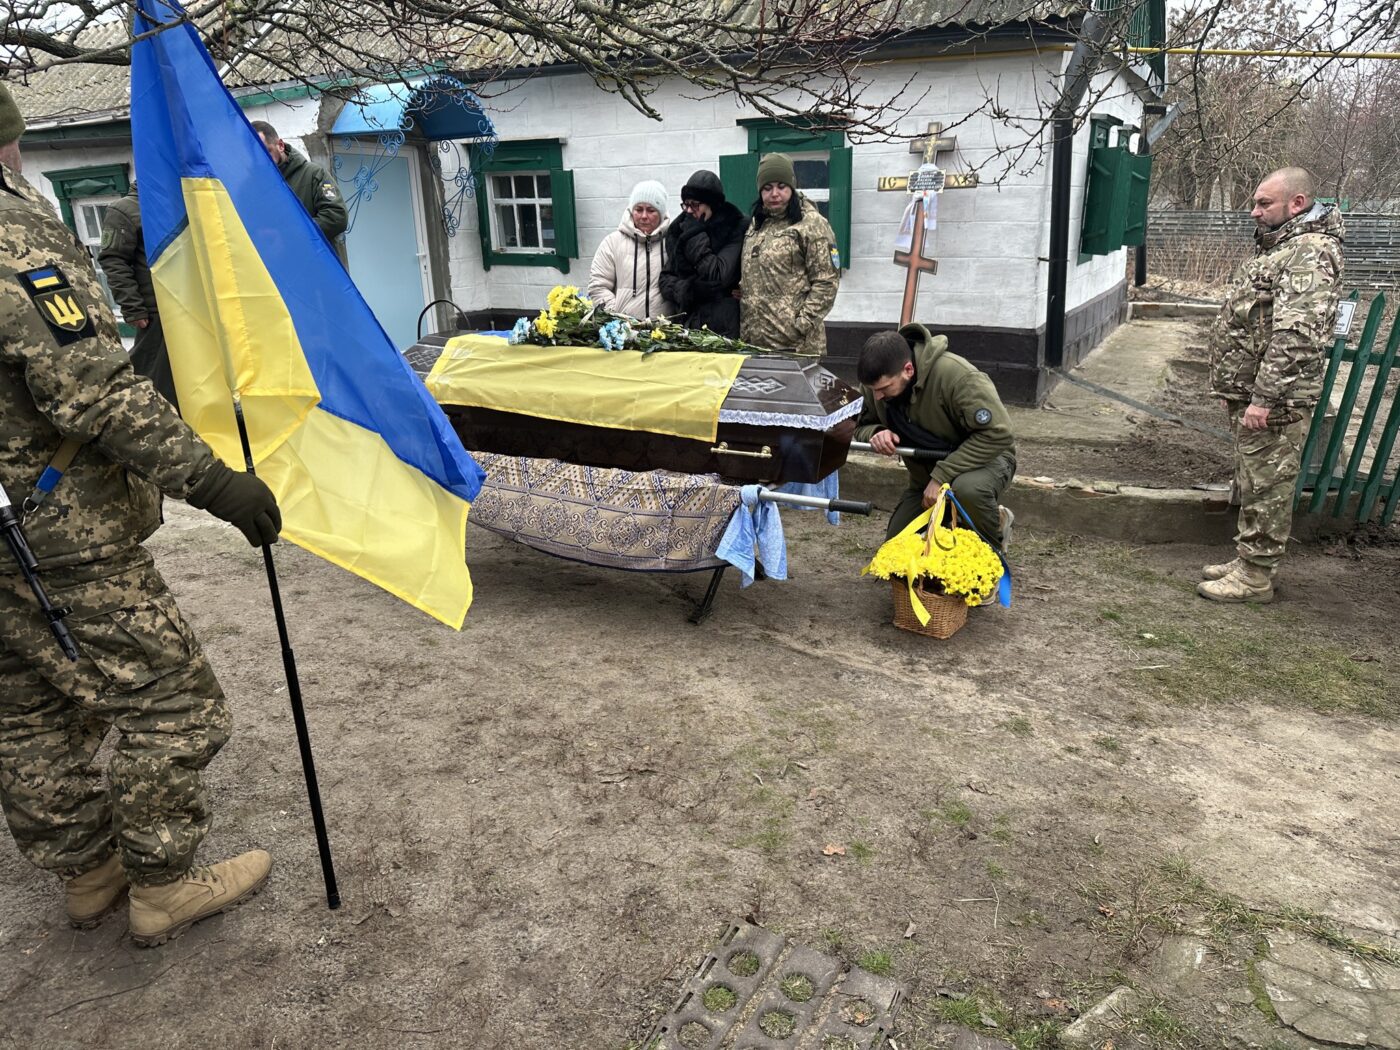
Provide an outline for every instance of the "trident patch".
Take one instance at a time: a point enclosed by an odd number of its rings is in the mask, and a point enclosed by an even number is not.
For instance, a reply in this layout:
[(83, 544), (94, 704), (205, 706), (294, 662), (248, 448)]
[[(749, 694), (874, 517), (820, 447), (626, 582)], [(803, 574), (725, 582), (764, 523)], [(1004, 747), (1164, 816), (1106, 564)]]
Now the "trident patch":
[(36, 310), (61, 346), (95, 335), (95, 329), (85, 309), (61, 270), (56, 265), (17, 273), (16, 278), (34, 303)]

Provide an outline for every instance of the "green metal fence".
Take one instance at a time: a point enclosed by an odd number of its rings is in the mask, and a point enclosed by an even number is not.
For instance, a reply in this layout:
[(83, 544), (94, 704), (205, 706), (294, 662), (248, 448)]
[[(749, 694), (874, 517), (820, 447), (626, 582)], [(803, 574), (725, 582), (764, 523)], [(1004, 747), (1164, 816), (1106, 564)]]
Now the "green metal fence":
[[(1400, 470), (1387, 471), (1400, 427), (1400, 390), (1394, 395), (1382, 426), (1376, 424), (1386, 396), (1388, 381), (1400, 344), (1400, 316), (1393, 322), (1383, 350), (1373, 350), (1387, 306), (1383, 292), (1373, 299), (1357, 345), (1348, 348), (1346, 336), (1337, 337), (1329, 354), (1322, 393), (1305, 442), (1295, 504), (1301, 507), (1308, 489), (1307, 512), (1318, 513), (1332, 500), (1331, 515), (1338, 518), (1349, 516), (1360, 522), (1369, 522), (1378, 511), (1380, 523), (1389, 525), (1394, 519), (1400, 499)], [(1343, 448), (1363, 384), (1371, 368), (1376, 369), (1348, 458), (1341, 464)], [(1344, 363), (1349, 369), (1334, 418), (1328, 418), (1332, 394)], [(1373, 450), (1369, 469), (1362, 470), (1368, 448)]]

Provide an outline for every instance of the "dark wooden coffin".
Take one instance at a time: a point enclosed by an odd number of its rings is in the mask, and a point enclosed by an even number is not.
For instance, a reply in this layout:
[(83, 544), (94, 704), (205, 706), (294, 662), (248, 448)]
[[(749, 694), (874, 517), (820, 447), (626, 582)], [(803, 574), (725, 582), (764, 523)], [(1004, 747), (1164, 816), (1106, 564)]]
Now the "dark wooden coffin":
[[(816, 482), (845, 464), (862, 394), (810, 358), (778, 353), (747, 358), (723, 405), (715, 442), (700, 442), (672, 436), (562, 422), (492, 410), (452, 405), (442, 406), (467, 450), (563, 460), (584, 465), (642, 471), (661, 469), (690, 474), (716, 474), (733, 482)], [(425, 377), (454, 332), (425, 336), (407, 352), (408, 361)]]

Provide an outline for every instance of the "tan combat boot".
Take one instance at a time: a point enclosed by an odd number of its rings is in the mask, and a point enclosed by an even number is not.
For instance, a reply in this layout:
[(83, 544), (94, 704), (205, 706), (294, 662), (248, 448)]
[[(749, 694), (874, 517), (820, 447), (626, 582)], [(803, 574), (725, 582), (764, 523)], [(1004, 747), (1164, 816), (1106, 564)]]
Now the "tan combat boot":
[(238, 905), (258, 892), (266, 883), (271, 869), (271, 856), (263, 850), (252, 850), (232, 859), (209, 866), (192, 868), (174, 882), (157, 886), (133, 886), (130, 891), (130, 931), (136, 943), (144, 947), (160, 945), (180, 935), (194, 923)]
[(1219, 579), (1203, 581), (1197, 585), (1197, 594), (1213, 601), (1228, 603), (1249, 602), (1265, 603), (1273, 601), (1272, 572), (1242, 561), (1240, 566)]
[(1227, 562), (1203, 566), (1201, 572), (1203, 580), (1220, 580), (1244, 565), (1243, 561), (1237, 557)]
[(1000, 550), (1004, 554), (1009, 550), (1014, 520), (1014, 514), (1011, 509), (1003, 505), (999, 505), (999, 523), (1002, 537)]
[(104, 916), (117, 906), (128, 889), (128, 881), (118, 855), (113, 854), (97, 868), (65, 881), (66, 908), (69, 924), (78, 929), (89, 929), (98, 925)]

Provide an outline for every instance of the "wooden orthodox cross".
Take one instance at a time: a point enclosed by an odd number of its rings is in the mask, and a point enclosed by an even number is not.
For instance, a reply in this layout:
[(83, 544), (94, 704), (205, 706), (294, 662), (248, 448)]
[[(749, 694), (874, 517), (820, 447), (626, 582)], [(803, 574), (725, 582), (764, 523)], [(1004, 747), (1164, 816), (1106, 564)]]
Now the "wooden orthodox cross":
[[(900, 326), (911, 323), (916, 305), (919, 277), (922, 272), (937, 273), (937, 260), (925, 255), (924, 205), (920, 172), (913, 172), (906, 176), (880, 177), (876, 187), (882, 191), (906, 190), (917, 195), (914, 202), (912, 242), (909, 251), (896, 251), (893, 262), (907, 270), (902, 303)], [(922, 155), (923, 165), (935, 164), (938, 153), (956, 150), (956, 137), (941, 136), (942, 123), (933, 122), (928, 125), (926, 136), (911, 143), (910, 152)], [(969, 189), (978, 186), (977, 173), (943, 173), (942, 177), (942, 189)]]

